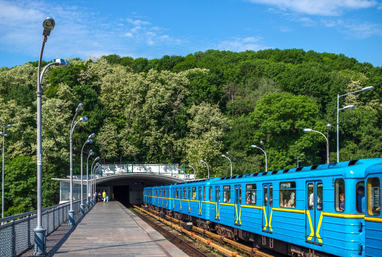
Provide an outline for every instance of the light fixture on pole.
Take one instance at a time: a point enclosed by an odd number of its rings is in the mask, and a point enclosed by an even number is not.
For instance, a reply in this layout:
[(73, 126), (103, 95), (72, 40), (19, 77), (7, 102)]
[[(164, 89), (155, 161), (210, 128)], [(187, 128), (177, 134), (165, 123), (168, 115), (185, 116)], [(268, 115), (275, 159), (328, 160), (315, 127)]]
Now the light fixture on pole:
[(297, 167), (299, 167), (299, 163), (301, 162), (300, 157), (304, 156), (304, 154), (299, 154), (301, 155), (297, 156)]
[[(303, 132), (307, 133), (308, 132), (313, 132), (321, 134), (325, 139), (326, 140), (327, 148), (327, 163), (328, 165), (330, 161), (329, 158), (329, 141), (328, 139), (322, 132), (314, 130), (310, 128), (305, 128), (304, 127)], [(329, 123), (328, 125), (330, 125)]]
[(337, 163), (340, 162), (340, 158), (339, 153), (340, 152), (339, 145), (339, 112), (342, 110), (352, 109), (356, 107), (354, 105), (350, 105), (340, 109), (339, 107), (339, 103), (340, 97), (343, 97), (352, 94), (354, 94), (366, 91), (373, 90), (374, 88), (373, 86), (369, 86), (364, 88), (363, 89), (348, 93), (341, 95), (338, 94), (337, 97)]
[[(5, 125), (3, 124), (3, 129), (1, 133), (0, 131), (0, 136), (4, 137), (3, 138), (2, 151), (2, 218), (4, 218), (4, 192), (5, 174), (5, 162), (4, 158), (5, 154), (4, 149), (5, 151), (4, 145), (5, 141), (5, 137), (8, 137), (8, 134), (5, 134), (5, 129), (6, 127), (10, 127), (13, 125), (7, 124), (9, 125)], [(0, 123), (4, 123), (2, 121), (0, 118)]]
[(94, 141), (90, 138), (94, 138), (95, 137), (95, 133), (91, 133), (93, 134), (89, 135), (87, 139), (83, 145), (81, 151), (80, 160), (81, 158), (81, 195), (80, 200), (81, 198), (80, 210), (83, 216), (85, 213), (83, 201), (83, 150), (86, 144), (90, 144)]
[(210, 178), (209, 167), (208, 162), (207, 164), (207, 159), (203, 160), (200, 160), (200, 162), (205, 163), (207, 165), (208, 173), (208, 178)]
[[(267, 155), (266, 151), (262, 148), (256, 145), (251, 145), (252, 148), (256, 148), (261, 150), (265, 155), (265, 172), (266, 172), (268, 171), (267, 166)], [(264, 145), (264, 142), (263, 141), (259, 142), (263, 145)], [(265, 146), (264, 147), (265, 149)]]
[(47, 37), (54, 28), (55, 22), (52, 17), (47, 17), (43, 23), (44, 30), (43, 33), (44, 38), (43, 39), (38, 65), (37, 80), (37, 89), (36, 93), (37, 97), (37, 225), (34, 231), (35, 246), (34, 255), (42, 255), (46, 254), (46, 238), (46, 231), (43, 227), (42, 220), (42, 139), (41, 135), (42, 119), (42, 91), (41, 86), (42, 80), (44, 73), (49, 66), (56, 65), (65, 67), (69, 67), (69, 62), (65, 60), (61, 59), (56, 59), (56, 61), (49, 64), (41, 71), (41, 65), (44, 47), (47, 41)]
[(86, 186), (87, 190), (87, 201), (86, 203), (88, 211), (90, 206), (89, 199), (90, 195), (91, 195), (89, 191), (89, 178), (88, 167), (88, 163), (90, 156), (94, 155), (95, 154), (92, 149), (91, 151), (90, 149), (87, 159), (87, 188)]
[[(95, 158), (92, 163), (91, 168), (92, 185), (92, 193), (96, 191), (96, 188), (94, 188), (94, 184), (93, 179), (94, 179), (93, 174), (94, 176), (93, 167), (94, 163), (100, 159), (99, 155), (98, 157)], [(96, 199), (93, 199), (93, 204), (94, 206), (95, 202), (94, 200)]]
[(232, 163), (231, 159), (227, 156), (229, 153), (230, 152), (225, 153), (227, 154), (227, 155), (225, 155), (223, 154), (222, 153), (221, 157), (228, 159), (230, 163), (230, 175), (232, 178)]
[(74, 130), (77, 124), (82, 121), (86, 121), (89, 119), (86, 117), (81, 117), (78, 121), (74, 123), (76, 117), (78, 113), (82, 111), (84, 107), (82, 103), (81, 103), (77, 106), (76, 111), (74, 117), (71, 124), (70, 133), (70, 205), (69, 216), (69, 220), (68, 224), (71, 225), (75, 225), (75, 212), (73, 208), (73, 150), (72, 148), (73, 144), (73, 140), (72, 138)]
[(187, 165), (192, 168), (194, 172), (194, 179), (196, 179), (196, 175), (195, 168), (194, 169), (193, 164), (189, 164), (191, 165)]

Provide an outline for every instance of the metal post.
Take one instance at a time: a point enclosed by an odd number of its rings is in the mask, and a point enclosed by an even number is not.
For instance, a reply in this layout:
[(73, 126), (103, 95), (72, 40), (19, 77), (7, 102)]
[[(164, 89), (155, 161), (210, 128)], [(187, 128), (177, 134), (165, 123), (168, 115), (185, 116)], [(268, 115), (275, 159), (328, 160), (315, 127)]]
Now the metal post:
[(87, 201), (86, 203), (88, 211), (89, 209), (89, 196), (91, 195), (89, 191), (89, 180), (88, 165), (88, 161), (91, 155), (95, 154), (94, 153), (91, 149), (87, 158)]
[(41, 63), (44, 47), (47, 40), (47, 36), (45, 34), (42, 44), (38, 66), (37, 81), (37, 89), (36, 93), (37, 97), (37, 225), (34, 230), (35, 236), (35, 246), (34, 255), (46, 255), (46, 250), (45, 252), (46, 247), (45, 243), (46, 231), (42, 225), (42, 139), (41, 135), (42, 117), (41, 113), (42, 105), (42, 95), (40, 75), (41, 67)]
[(4, 149), (5, 133), (5, 127), (3, 124), (3, 130), (2, 134), (3, 138), (2, 153), (2, 218), (4, 218), (4, 184), (5, 180), (4, 169)]
[[(73, 159), (72, 154), (73, 156), (72, 149), (72, 133), (73, 129), (71, 126), (70, 137), (70, 209), (68, 213), (69, 213), (69, 220), (68, 224), (71, 225), (75, 225), (75, 212), (73, 209)], [(75, 118), (77, 114), (77, 112), (74, 117)]]
[(340, 160), (339, 155), (339, 99), (340, 97), (338, 93), (337, 98), (337, 127), (336, 125), (337, 129), (337, 164)]

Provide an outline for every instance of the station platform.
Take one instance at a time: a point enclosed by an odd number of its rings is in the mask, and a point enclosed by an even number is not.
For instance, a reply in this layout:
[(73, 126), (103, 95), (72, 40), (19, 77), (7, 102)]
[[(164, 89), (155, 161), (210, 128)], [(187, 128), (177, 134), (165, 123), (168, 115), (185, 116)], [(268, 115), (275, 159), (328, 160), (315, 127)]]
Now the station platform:
[[(65, 224), (61, 225), (57, 230), (47, 237), (47, 250), (48, 256), (138, 256), (142, 257), (147, 256), (173, 256), (180, 257), (188, 255), (183, 252), (150, 226), (117, 201), (111, 201), (106, 203), (100, 202), (95, 205), (91, 210), (82, 217), (81, 215), (76, 215), (76, 225), (72, 226)], [(23, 256), (33, 256), (33, 249), (22, 255)]]

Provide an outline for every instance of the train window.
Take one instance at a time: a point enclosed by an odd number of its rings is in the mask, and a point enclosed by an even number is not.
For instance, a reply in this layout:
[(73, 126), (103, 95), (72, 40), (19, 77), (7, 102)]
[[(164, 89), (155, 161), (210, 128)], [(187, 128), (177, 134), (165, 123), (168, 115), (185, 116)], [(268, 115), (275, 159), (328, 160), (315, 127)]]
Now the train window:
[(192, 200), (196, 200), (196, 187), (192, 187)]
[(183, 199), (186, 199), (187, 197), (187, 189), (185, 186), (183, 189)]
[(369, 178), (367, 181), (367, 210), (369, 215), (374, 216), (378, 216), (380, 215), (381, 203), (381, 197), (380, 195), (381, 191), (380, 186), (380, 182), (379, 178)]
[(209, 201), (212, 202), (212, 186), (210, 186), (209, 191)]
[(364, 181), (359, 181), (356, 185), (356, 208), (359, 213), (364, 213), (365, 211), (365, 194), (364, 185)]
[[(317, 183), (317, 189), (316, 196), (317, 202), (316, 207), (318, 210), (322, 210), (323, 208), (323, 184), (321, 183)], [(308, 186), (308, 192), (307, 190), (308, 196), (308, 208), (309, 210), (313, 210), (314, 206), (314, 187), (313, 183), (309, 183)]]
[(251, 205), (256, 205), (256, 184), (247, 184), (246, 187), (246, 204)]
[(176, 190), (176, 199), (179, 199), (179, 191), (177, 187)]
[(280, 207), (289, 208), (295, 208), (296, 206), (296, 182), (292, 181), (290, 182), (281, 182), (279, 186), (279, 203)]
[(272, 206), (273, 206), (273, 187), (271, 184), (269, 187), (269, 205)]
[(264, 206), (267, 206), (268, 204), (268, 186), (264, 186), (264, 191), (263, 189), (264, 194), (264, 198), (263, 196), (264, 202)]
[(223, 202), (226, 203), (230, 203), (231, 197), (231, 195), (230, 186), (228, 185), (224, 186), (223, 187)]
[(200, 190), (198, 190), (199, 192), (199, 196), (198, 200), (202, 200), (202, 187), (197, 188)]
[[(206, 188), (204, 185), (203, 190), (203, 199), (205, 202), (206, 198)], [(200, 198), (200, 200), (201, 200), (201, 199)]]
[(317, 183), (317, 209), (319, 210), (323, 210), (323, 184), (321, 183)]
[(335, 182), (335, 210), (338, 212), (344, 212), (345, 208), (345, 184), (344, 179), (336, 179)]
[(220, 187), (218, 186), (216, 187), (215, 188), (215, 198), (216, 202), (220, 202)]
[(191, 199), (191, 195), (192, 191), (191, 193), (191, 188), (188, 188), (188, 198), (186, 199)]

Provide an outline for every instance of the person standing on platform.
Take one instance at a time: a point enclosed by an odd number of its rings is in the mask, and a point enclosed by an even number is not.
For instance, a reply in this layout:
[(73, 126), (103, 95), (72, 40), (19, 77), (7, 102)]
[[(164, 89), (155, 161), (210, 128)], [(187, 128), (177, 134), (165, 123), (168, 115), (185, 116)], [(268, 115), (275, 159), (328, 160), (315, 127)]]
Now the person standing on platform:
[(102, 194), (103, 202), (107, 201), (106, 200), (106, 192), (104, 189)]

